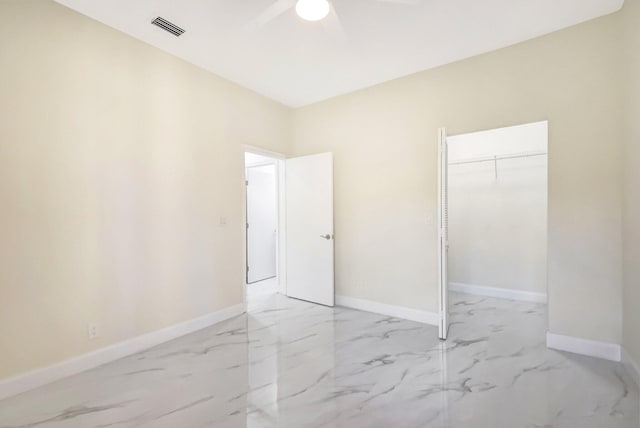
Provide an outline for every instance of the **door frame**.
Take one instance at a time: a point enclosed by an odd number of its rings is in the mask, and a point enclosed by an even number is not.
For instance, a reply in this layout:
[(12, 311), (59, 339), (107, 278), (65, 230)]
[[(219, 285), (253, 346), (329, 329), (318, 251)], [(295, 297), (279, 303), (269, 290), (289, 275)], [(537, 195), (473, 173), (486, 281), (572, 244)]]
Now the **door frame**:
[(242, 144), (242, 171), (241, 178), (242, 200), (242, 211), (243, 223), (241, 224), (243, 236), (242, 244), (243, 248), (243, 264), (242, 269), (243, 285), (242, 290), (245, 309), (247, 304), (247, 274), (246, 270), (247, 264), (247, 197), (245, 152), (268, 157), (274, 159), (276, 171), (277, 214), (276, 264), (276, 273), (278, 285), (278, 293), (286, 294), (286, 204), (285, 181), (285, 164), (286, 156), (280, 153), (249, 145)]

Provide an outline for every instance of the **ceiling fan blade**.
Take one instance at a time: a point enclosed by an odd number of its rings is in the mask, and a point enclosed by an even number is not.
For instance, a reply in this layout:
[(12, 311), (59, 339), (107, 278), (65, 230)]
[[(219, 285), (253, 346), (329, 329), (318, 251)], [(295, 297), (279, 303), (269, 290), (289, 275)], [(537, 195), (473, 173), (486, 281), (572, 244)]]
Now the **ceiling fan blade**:
[(328, 15), (321, 21), (321, 23), (324, 29), (333, 40), (338, 43), (346, 41), (346, 36), (344, 32), (343, 28), (337, 13), (334, 7), (332, 2)]
[(294, 6), (297, 0), (278, 0), (269, 7), (254, 19), (248, 23), (244, 26), (245, 30), (249, 31), (253, 31), (258, 29), (279, 16)]

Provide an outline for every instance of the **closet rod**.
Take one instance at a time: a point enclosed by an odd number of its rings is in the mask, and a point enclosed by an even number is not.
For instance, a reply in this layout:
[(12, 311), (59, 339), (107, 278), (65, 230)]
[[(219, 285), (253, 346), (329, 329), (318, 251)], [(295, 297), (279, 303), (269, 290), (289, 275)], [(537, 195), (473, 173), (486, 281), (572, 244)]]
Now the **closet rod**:
[(496, 156), (481, 158), (449, 162), (448, 165), (454, 165), (474, 163), (485, 162), (494, 162), (498, 160), (521, 158), (537, 156), (547, 155), (547, 152), (534, 152), (530, 153), (526, 153), (507, 155)]

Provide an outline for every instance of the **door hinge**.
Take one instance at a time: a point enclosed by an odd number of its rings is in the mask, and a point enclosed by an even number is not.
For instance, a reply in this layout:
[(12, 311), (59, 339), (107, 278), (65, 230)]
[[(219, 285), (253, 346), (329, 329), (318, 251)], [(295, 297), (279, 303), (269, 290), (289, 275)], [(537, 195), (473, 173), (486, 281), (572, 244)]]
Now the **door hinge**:
[(248, 180), (245, 180), (245, 184), (247, 187), (249, 183)]
[(246, 271), (249, 272), (249, 266), (247, 266)]
[(249, 226), (249, 223), (246, 223), (246, 227), (248, 230)]

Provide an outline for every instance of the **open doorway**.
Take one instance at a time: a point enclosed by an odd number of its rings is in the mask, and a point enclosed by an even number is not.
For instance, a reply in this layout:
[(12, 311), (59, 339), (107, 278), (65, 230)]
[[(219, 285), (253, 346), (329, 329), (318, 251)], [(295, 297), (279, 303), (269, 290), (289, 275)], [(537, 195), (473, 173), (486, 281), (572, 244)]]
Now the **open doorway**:
[(547, 299), (547, 224), (548, 178), (547, 166), (548, 122), (533, 123), (448, 137), (443, 145), (441, 201), (445, 242), (440, 251), (443, 256), (445, 274), (440, 291), (445, 297), (444, 318), (448, 319), (449, 312), (453, 307), (478, 300), (468, 298), (469, 295), (545, 304)]
[(274, 293), (278, 291), (278, 231), (279, 227), (278, 186), (278, 159), (257, 153), (245, 152), (246, 218), (246, 273), (247, 295)]
[[(264, 294), (280, 293), (289, 297), (333, 307), (335, 298), (334, 282), (333, 183), (333, 153), (323, 153), (287, 158), (280, 154), (245, 145), (243, 158), (245, 207), (245, 275), (244, 302), (248, 304), (248, 297)], [(276, 219), (274, 233), (274, 210)], [(271, 187), (275, 180), (275, 190)], [(275, 276), (273, 273), (275, 258)]]

